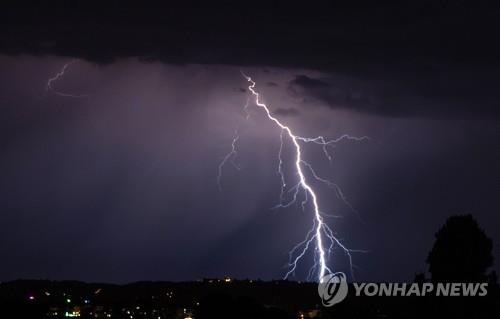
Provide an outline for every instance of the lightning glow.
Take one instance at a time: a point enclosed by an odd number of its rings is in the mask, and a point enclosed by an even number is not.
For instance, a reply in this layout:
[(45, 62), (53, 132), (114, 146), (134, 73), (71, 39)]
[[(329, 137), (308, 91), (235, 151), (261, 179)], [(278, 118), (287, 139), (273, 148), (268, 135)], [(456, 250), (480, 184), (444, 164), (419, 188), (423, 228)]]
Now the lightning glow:
[[(332, 272), (327, 262), (335, 246), (339, 247), (348, 257), (351, 273), (353, 277), (353, 266), (351, 252), (362, 252), (362, 250), (353, 250), (346, 247), (335, 235), (329, 226), (325, 223), (324, 218), (332, 215), (324, 214), (320, 209), (317, 195), (307, 180), (306, 172), (316, 180), (334, 189), (337, 197), (345, 203), (351, 210), (355, 211), (338, 185), (317, 175), (312, 166), (303, 159), (301, 143), (313, 143), (321, 146), (326, 157), (331, 161), (332, 157), (328, 152), (328, 147), (343, 140), (349, 140), (360, 141), (368, 139), (368, 137), (355, 137), (345, 134), (335, 139), (329, 140), (321, 136), (311, 138), (299, 136), (293, 133), (292, 129), (273, 116), (267, 105), (260, 100), (260, 95), (255, 89), (256, 83), (248, 76), (242, 72), (243, 77), (250, 83), (248, 89), (254, 98), (255, 105), (262, 109), (269, 120), (273, 122), (280, 130), (280, 146), (278, 156), (278, 172), (281, 178), (281, 184), (280, 203), (274, 208), (285, 208), (295, 203), (301, 191), (303, 191), (304, 197), (301, 205), (304, 210), (307, 203), (311, 200), (314, 216), (313, 225), (302, 242), (298, 243), (289, 253), (288, 269), (285, 279), (295, 274), (298, 263), (306, 254), (310, 248), (314, 245), (314, 263), (309, 272), (308, 279), (311, 280), (316, 272), (319, 282), (327, 274)], [(294, 193), (290, 202), (284, 203), (287, 184), (283, 170), (283, 162), (282, 153), (285, 138), (289, 139), (293, 144), (295, 152), (295, 172), (298, 177), (298, 183), (287, 191)], [(232, 148), (219, 165), (218, 180), (219, 188), (223, 165), (230, 160), (236, 168), (240, 168), (233, 162), (236, 155), (236, 146), (239, 136), (237, 131), (232, 143)], [(248, 118), (247, 109), (249, 105), (248, 100), (244, 108)]]
[(91, 96), (88, 94), (78, 94), (78, 95), (66, 93), (59, 91), (54, 88), (53, 83), (57, 81), (62, 77), (64, 76), (69, 66), (77, 62), (77, 60), (72, 60), (64, 65), (60, 71), (56, 73), (53, 77), (49, 78), (46, 85), (46, 91), (48, 92), (52, 92), (52, 93), (62, 97), (81, 98), (85, 98)]
[(221, 181), (222, 175), (222, 171), (225, 164), (230, 160), (231, 160), (231, 164), (237, 169), (239, 170), (240, 168), (234, 161), (237, 154), (236, 149), (236, 144), (239, 138), (238, 130), (236, 130), (235, 133), (231, 146), (232, 146), (231, 150), (223, 159), (219, 165), (218, 170), (217, 182), (219, 187), (219, 190), (222, 190)]

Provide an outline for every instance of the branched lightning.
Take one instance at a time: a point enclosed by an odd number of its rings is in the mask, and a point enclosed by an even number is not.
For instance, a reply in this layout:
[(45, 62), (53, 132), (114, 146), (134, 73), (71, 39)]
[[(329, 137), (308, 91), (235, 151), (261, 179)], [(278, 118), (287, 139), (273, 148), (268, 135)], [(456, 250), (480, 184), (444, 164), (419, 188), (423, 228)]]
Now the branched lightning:
[[(324, 221), (323, 217), (332, 216), (324, 213), (320, 210), (316, 193), (308, 182), (306, 176), (306, 171), (314, 179), (334, 189), (337, 197), (345, 203), (351, 210), (355, 211), (338, 185), (319, 176), (308, 162), (303, 159), (302, 150), (300, 143), (313, 143), (321, 146), (326, 157), (331, 161), (332, 157), (328, 151), (328, 147), (345, 140), (363, 141), (369, 137), (355, 137), (345, 134), (335, 139), (329, 140), (321, 136), (311, 138), (295, 135), (291, 128), (281, 122), (273, 116), (267, 105), (260, 100), (260, 95), (255, 89), (256, 83), (248, 76), (242, 72), (243, 77), (250, 83), (248, 88), (254, 98), (255, 105), (263, 109), (267, 118), (280, 128), (280, 146), (278, 154), (278, 170), (281, 180), (280, 202), (274, 208), (285, 208), (294, 204), (302, 191), (304, 198), (300, 204), (305, 211), (305, 205), (310, 201), (312, 205), (314, 216), (312, 228), (308, 232), (304, 240), (296, 245), (289, 253), (289, 269), (285, 275), (285, 279), (295, 274), (298, 263), (306, 254), (313, 245), (314, 247), (314, 263), (308, 274), (308, 280), (312, 279), (315, 272), (319, 282), (327, 274), (332, 272), (327, 263), (330, 255), (335, 247), (339, 247), (348, 257), (352, 277), (353, 275), (353, 266), (351, 253), (363, 251), (349, 249), (337, 238), (332, 230)], [(289, 139), (293, 144), (295, 152), (295, 171), (299, 181), (287, 191), (287, 185), (283, 168), (283, 160), (282, 155), (285, 137)], [(232, 148), (219, 165), (218, 178), (219, 188), (223, 165), (230, 160), (234, 161), (236, 154), (236, 146), (239, 136), (237, 131), (232, 143)], [(287, 192), (293, 192), (291, 200), (284, 202)], [(248, 116), (247, 109), (249, 105), (248, 99), (244, 109)]]
[(236, 148), (236, 144), (239, 139), (239, 137), (238, 130), (236, 130), (231, 144), (231, 148), (230, 152), (225, 155), (223, 159), (219, 165), (218, 170), (217, 182), (218, 184), (219, 190), (222, 190), (221, 181), (222, 175), (222, 171), (225, 164), (229, 161), (230, 161), (233, 166), (237, 169), (239, 170), (241, 168), (235, 163), (235, 159), (237, 154)]
[(77, 62), (77, 60), (73, 60), (63, 65), (61, 70), (57, 73), (51, 78), (48, 79), (46, 86), (46, 90), (47, 92), (51, 92), (59, 96), (65, 97), (78, 98), (85, 98), (91, 96), (88, 94), (80, 94), (78, 95), (61, 92), (57, 90), (53, 87), (53, 83), (60, 79), (62, 77), (63, 77), (66, 72), (67, 68), (71, 65)]

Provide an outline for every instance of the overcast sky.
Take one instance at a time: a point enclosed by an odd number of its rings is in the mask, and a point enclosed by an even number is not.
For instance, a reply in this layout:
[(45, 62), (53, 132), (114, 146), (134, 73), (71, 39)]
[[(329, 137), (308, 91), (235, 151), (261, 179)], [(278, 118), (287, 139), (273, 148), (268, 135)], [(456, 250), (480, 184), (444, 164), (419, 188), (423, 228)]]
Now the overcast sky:
[[(500, 162), (498, 100), (498, 48), (492, 38), (500, 11), (481, 4), (473, 9), (465, 2), (425, 1), (406, 5), (389, 4), (357, 10), (349, 6), (311, 8), (283, 7), (274, 2), (265, 9), (249, 12), (226, 5), (223, 10), (182, 6), (136, 10), (129, 6), (91, 7), (83, 3), (58, 9), (39, 7), (3, 9), (0, 50), (0, 248), (0, 281), (21, 278), (75, 279), (89, 281), (128, 282), (138, 280), (189, 280), (228, 275), (239, 278), (279, 279), (285, 276), (289, 250), (304, 237), (312, 225), (312, 212), (297, 205), (273, 211), (280, 198), (280, 178), (277, 172), (280, 132), (250, 100), (248, 120), (243, 109), (250, 95), (241, 69), (252, 77), (274, 115), (300, 135), (337, 137), (343, 134), (371, 137), (361, 142), (342, 142), (330, 150), (334, 158), (330, 163), (319, 147), (304, 146), (304, 155), (320, 175), (337, 182), (357, 213), (341, 202), (330, 188), (314, 183), (322, 210), (340, 217), (325, 219), (347, 247), (370, 251), (353, 255), (357, 281), (412, 281), (415, 272), (428, 270), (425, 261), (439, 227), (453, 214), (473, 214), (497, 248), (500, 241), (499, 195)], [(239, 131), (237, 166), (224, 165), (220, 191), (217, 184), (217, 165), (230, 150), (235, 131)], [(283, 153), (285, 174), (293, 181), (292, 146), (287, 142)], [(297, 270), (297, 280), (304, 280), (314, 257), (308, 254)], [(338, 250), (333, 259), (333, 269), (348, 272), (346, 257)], [(64, 75), (47, 90), (47, 82), (71, 61)], [(497, 262), (500, 258), (499, 249), (494, 249)], [(56, 92), (81, 96), (61, 96)]]
[[(72, 64), (54, 87), (61, 92), (90, 95), (85, 98), (62, 97), (46, 91), (45, 84), (69, 60), (64, 58), (5, 57), (1, 59), (2, 105), (1, 211), (3, 264), (1, 276), (3, 280), (19, 278), (76, 279), (123, 282), (143, 279), (192, 280), (204, 277), (229, 275), (241, 278), (281, 278), (284, 274), (288, 250), (303, 238), (312, 224), (312, 214), (295, 205), (288, 209), (271, 210), (279, 202), (280, 182), (278, 172), (279, 133), (254, 105), (250, 105), (250, 118), (246, 121), (243, 107), (250, 96), (238, 67), (193, 65), (179, 66), (123, 60), (107, 66), (99, 66), (81, 61)], [(424, 261), (433, 241), (433, 234), (450, 214), (473, 213), (490, 236), (498, 243), (498, 216), (492, 212), (497, 207), (494, 148), (498, 134), (496, 122), (485, 118), (475, 120), (467, 119), (396, 118), (331, 108), (322, 101), (309, 99), (293, 88), (301, 77), (322, 78), (320, 72), (271, 68), (244, 68), (256, 80), (265, 100), (284, 122), (301, 135), (337, 137), (344, 133), (370, 137), (370, 141), (341, 143), (331, 151), (335, 160), (330, 164), (319, 148), (307, 147), (305, 155), (321, 175), (336, 181), (359, 213), (359, 217), (338, 201), (331, 189), (317, 184), (320, 205), (325, 211), (342, 216), (327, 221), (350, 248), (369, 249), (369, 253), (354, 255), (358, 280), (409, 280), (417, 270), (426, 270)], [(229, 150), (234, 131), (240, 129), (236, 162), (242, 169), (224, 166), (220, 192), (216, 182), (218, 164)], [(344, 256), (339, 252), (335, 259), (338, 268), (347, 271)], [(289, 147), (284, 160), (292, 160)], [(304, 259), (304, 266), (310, 267), (311, 259)], [(294, 168), (287, 162), (285, 170)]]

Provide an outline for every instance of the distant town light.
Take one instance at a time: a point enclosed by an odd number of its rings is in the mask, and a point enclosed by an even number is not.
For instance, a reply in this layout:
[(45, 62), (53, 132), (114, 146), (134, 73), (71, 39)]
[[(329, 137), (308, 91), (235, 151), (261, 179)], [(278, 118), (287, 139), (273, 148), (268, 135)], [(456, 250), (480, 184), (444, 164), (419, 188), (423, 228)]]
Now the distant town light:
[(66, 311), (65, 313), (65, 317), (80, 317), (80, 312), (78, 311), (72, 311), (70, 312)]

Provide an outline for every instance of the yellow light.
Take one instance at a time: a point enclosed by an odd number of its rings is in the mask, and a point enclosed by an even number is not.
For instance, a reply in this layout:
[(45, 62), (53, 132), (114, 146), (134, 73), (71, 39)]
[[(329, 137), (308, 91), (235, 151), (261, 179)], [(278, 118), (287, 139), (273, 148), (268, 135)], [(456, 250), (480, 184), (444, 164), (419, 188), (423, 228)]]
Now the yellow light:
[(80, 317), (80, 312), (78, 311), (74, 311), (70, 312), (65, 312), (65, 317)]

